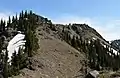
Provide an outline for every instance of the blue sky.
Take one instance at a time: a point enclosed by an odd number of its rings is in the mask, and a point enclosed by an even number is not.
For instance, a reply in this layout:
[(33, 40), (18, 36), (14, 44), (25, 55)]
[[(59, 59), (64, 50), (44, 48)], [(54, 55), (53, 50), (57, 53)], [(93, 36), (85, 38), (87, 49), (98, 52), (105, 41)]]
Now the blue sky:
[(72, 23), (85, 23), (89, 24), (89, 25), (97, 30), (105, 39), (109, 40), (120, 39), (120, 30), (119, 32), (120, 26), (120, 0), (4, 0), (0, 2), (0, 18), (1, 18), (5, 17), (3, 18), (7, 19), (7, 16), (12, 15), (16, 14), (14, 13), (18, 13), (22, 10), (31, 10), (31, 9), (38, 14), (42, 15), (49, 18), (50, 19), (55, 23), (61, 23), (66, 24), (71, 22)]

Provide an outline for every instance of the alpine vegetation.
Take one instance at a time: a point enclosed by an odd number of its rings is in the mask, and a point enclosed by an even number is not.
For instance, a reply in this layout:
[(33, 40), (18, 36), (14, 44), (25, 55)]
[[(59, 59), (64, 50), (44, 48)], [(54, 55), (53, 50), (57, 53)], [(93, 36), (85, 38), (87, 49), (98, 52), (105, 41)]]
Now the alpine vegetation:
[(10, 17), (9, 15), (9, 20), (7, 22), (1, 19), (0, 24), (0, 60), (1, 58), (0, 63), (0, 76), (4, 78), (8, 78), (10, 76), (19, 74), (19, 70), (23, 68), (27, 67), (27, 66), (29, 63), (29, 57), (32, 57), (35, 53), (39, 46), (36, 44), (38, 44), (37, 41), (38, 40), (35, 34), (35, 29), (37, 28), (36, 26), (37, 18), (36, 20), (37, 16), (31, 11), (27, 12), (28, 11), (23, 12), (23, 11), (19, 14), (19, 17), (16, 16), (18, 16), (17, 14), (11, 18)]

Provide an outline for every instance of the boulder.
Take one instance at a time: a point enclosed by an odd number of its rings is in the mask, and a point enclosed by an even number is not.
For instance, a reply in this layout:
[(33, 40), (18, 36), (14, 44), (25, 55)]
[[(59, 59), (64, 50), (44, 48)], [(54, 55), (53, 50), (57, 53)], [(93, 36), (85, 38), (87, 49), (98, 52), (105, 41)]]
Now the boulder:
[(91, 71), (87, 74), (85, 78), (98, 78), (99, 74), (100, 73), (96, 70), (92, 70), (94, 71)]

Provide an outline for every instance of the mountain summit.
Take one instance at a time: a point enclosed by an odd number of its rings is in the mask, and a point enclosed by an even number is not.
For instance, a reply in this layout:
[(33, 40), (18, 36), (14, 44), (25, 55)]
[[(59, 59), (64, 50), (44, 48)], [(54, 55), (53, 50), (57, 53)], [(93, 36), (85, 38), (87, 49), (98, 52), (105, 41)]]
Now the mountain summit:
[[(1, 57), (0, 58), (2, 61), (0, 62), (1, 66), (1, 71), (0, 75), (6, 78), (9, 76), (13, 76), (15, 78), (83, 78), (92, 70), (96, 70), (100, 71), (105, 70), (111, 70), (115, 71), (119, 69), (120, 68), (120, 64), (119, 60), (120, 60), (119, 54), (120, 54), (117, 47), (116, 48), (114, 47), (107, 41), (93, 28), (92, 28), (86, 24), (75, 24), (77, 23), (66, 25), (58, 24), (54, 24), (48, 19), (36, 14), (31, 11), (26, 11), (24, 12), (22, 11), (19, 16), (19, 19), (16, 14), (11, 20), (10, 16), (6, 26), (5, 21), (1, 20), (0, 28), (1, 41), (0, 45), (2, 46), (0, 49), (1, 53)], [(20, 47), (19, 46), (18, 52), (14, 51), (12, 54), (11, 59), (11, 64), (9, 64), (8, 60), (10, 52), (11, 51), (7, 51), (7, 43), (12, 39), (18, 34), (18, 31), (25, 35), (23, 42), (25, 39), (25, 47), (24, 49)], [(13, 45), (11, 48), (15, 48)], [(15, 45), (17, 44), (16, 42)]]

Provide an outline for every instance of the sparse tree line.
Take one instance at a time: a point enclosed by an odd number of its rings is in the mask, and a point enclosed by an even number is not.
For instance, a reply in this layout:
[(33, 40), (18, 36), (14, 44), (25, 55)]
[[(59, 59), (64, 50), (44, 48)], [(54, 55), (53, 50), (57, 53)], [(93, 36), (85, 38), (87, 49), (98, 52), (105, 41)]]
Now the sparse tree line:
[[(1, 19), (0, 22), (0, 76), (4, 78), (8, 78), (8, 76), (16, 75), (19, 74), (19, 70), (25, 67), (29, 64), (29, 57), (32, 57), (35, 53), (39, 47), (37, 41), (38, 43), (38, 40), (36, 36), (35, 31), (37, 27), (37, 24), (36, 26), (38, 19), (38, 17), (31, 11), (28, 12), (28, 11), (23, 12), (23, 10), (19, 15), (13, 16), (12, 19), (9, 15), (9, 18), (7, 22)], [(12, 64), (8, 63), (8, 52), (7, 50), (8, 41), (14, 37), (17, 33), (17, 31), (21, 31), (24, 35), (25, 33), (25, 41), (26, 39), (25, 45), (25, 49), (19, 48), (18, 54), (15, 52), (14, 51), (12, 58), (11, 63)], [(6, 41), (7, 43), (5, 43)]]
[[(106, 45), (105, 44), (105, 48), (101, 43), (100, 40), (96, 39), (98, 40), (89, 40), (85, 39), (81, 36), (75, 35), (71, 35), (68, 31), (67, 29), (66, 30), (65, 32), (65, 28), (64, 26), (63, 28), (62, 35), (62, 39), (75, 48), (81, 52), (84, 52), (85, 53), (88, 60), (86, 60), (87, 62), (86, 61), (87, 65), (92, 69), (101, 70), (107, 69), (105, 70), (111, 70), (115, 71), (119, 69), (120, 67), (120, 58), (119, 51), (118, 51), (116, 56), (114, 52), (113, 54), (113, 50), (112, 47), (110, 47)], [(67, 28), (69, 28), (70, 30), (70, 26), (68, 25), (66, 28)]]

